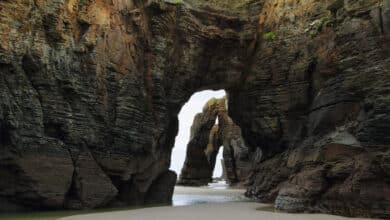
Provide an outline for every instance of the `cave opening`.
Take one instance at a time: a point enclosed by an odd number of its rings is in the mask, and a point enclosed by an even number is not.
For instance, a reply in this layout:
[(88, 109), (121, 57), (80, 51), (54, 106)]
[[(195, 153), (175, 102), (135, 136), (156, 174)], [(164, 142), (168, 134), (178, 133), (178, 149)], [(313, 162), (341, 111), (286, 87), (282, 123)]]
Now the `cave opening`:
[[(196, 115), (201, 113), (207, 102), (213, 99), (220, 99), (225, 98), (226, 94), (225, 90), (205, 90), (200, 92), (194, 93), (188, 101), (182, 108), (178, 116), (179, 120), (179, 128), (178, 133), (175, 140), (175, 144), (172, 152), (171, 159), (171, 164), (170, 169), (174, 171), (178, 174), (178, 177), (180, 177), (183, 169), (188, 151), (187, 147), (191, 140), (191, 131)], [(212, 165), (211, 176), (213, 178), (218, 178), (222, 177), (223, 166), (222, 163), (222, 147), (219, 148), (210, 159), (213, 161), (210, 161)], [(215, 117), (211, 123), (210, 123), (212, 127), (218, 124), (218, 117)], [(198, 161), (201, 163), (205, 163), (207, 161)], [(205, 149), (199, 152), (204, 152)]]
[(223, 90), (213, 91), (207, 90), (193, 94), (189, 100), (182, 108), (178, 116), (179, 122), (179, 128), (174, 147), (171, 156), (171, 164), (170, 169), (174, 171), (178, 174), (175, 188), (173, 193), (172, 202), (173, 206), (189, 205), (198, 203), (213, 202), (226, 202), (239, 201), (243, 198), (241, 196), (247, 185), (251, 169), (253, 159), (243, 138), (240, 127), (235, 123), (228, 113), (228, 94)]

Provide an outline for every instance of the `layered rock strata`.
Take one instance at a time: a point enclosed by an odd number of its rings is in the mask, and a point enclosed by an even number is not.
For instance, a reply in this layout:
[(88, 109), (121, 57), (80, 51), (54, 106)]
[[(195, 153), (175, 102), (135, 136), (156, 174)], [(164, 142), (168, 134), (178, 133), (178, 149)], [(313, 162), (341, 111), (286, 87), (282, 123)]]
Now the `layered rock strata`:
[(390, 132), (389, 1), (385, 0), (328, 0), (324, 1), (262, 0), (245, 1), (199, 0), (168, 1), (156, 0), (141, 1), (101, 0), (2, 0), (0, 4), (0, 197), (2, 209), (30, 209), (92, 208), (116, 204), (144, 204), (154, 191), (161, 192), (155, 184), (171, 182), (164, 178), (168, 171), (171, 151), (177, 130), (177, 115), (181, 107), (194, 92), (206, 89), (225, 89), (229, 95), (229, 115), (240, 128), (249, 150), (258, 154), (247, 195), (262, 201), (275, 202), (277, 208), (290, 211), (316, 211), (346, 215), (389, 217), (390, 209)]
[(218, 99), (210, 99), (203, 108), (203, 112), (197, 114), (194, 119), (193, 123), (191, 127), (190, 139), (186, 149), (186, 158), (182, 168), (178, 184), (182, 185), (199, 186), (206, 185), (212, 181), (212, 177), (215, 165), (215, 161), (221, 144), (217, 134), (219, 126), (215, 124), (218, 116), (219, 109), (223, 107)]
[(178, 184), (183, 185), (199, 186), (206, 185), (212, 182), (213, 173), (215, 166), (216, 160), (220, 147), (223, 147), (223, 166), (225, 170), (225, 177), (227, 182), (231, 185), (245, 185), (253, 168), (253, 155), (249, 155), (249, 151), (242, 138), (240, 129), (227, 114), (226, 98), (217, 99), (213, 98), (207, 102), (203, 109), (203, 113), (199, 113), (195, 116), (191, 131), (190, 140), (187, 146), (186, 158), (183, 166)]

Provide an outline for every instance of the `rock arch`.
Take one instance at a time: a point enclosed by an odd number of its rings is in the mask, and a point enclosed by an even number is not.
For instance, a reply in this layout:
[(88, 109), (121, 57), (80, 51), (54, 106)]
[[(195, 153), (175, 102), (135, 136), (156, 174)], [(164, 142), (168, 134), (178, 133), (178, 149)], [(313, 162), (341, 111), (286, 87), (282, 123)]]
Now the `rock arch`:
[[(184, 163), (178, 184), (183, 185), (201, 186), (206, 185), (212, 181), (212, 176), (214, 169), (219, 148), (223, 146), (223, 157), (225, 172), (225, 176), (228, 183), (232, 185), (246, 185), (253, 165), (254, 154), (250, 155), (250, 150), (245, 144), (241, 134), (241, 130), (232, 120), (227, 113), (226, 98), (217, 99), (213, 98), (206, 103), (203, 109), (203, 112), (196, 115), (191, 129), (191, 135), (190, 140), (187, 146), (187, 151), (185, 163)], [(215, 123), (218, 118), (218, 124)]]
[(265, 201), (276, 202), (277, 208), (292, 211), (308, 210), (343, 214), (388, 217), (389, 209), (389, 133), (390, 127), (388, 88), (389, 67), (387, 37), (388, 5), (379, 0), (361, 1), (264, 1), (185, 0), (181, 3), (159, 0), (107, 1), (95, 0), (91, 1), (36, 1), (0, 1), (2, 12), (0, 34), (0, 123), (1, 135), (0, 174), (0, 200), (7, 209), (90, 208), (108, 205), (139, 204), (155, 200), (161, 192), (169, 197), (170, 191), (162, 192), (161, 185), (171, 186), (173, 174), (168, 171), (171, 149), (177, 130), (177, 115), (181, 107), (194, 92), (204, 89), (225, 89), (229, 97), (229, 115), (242, 129), (242, 134), (248, 146), (262, 152), (262, 158), (255, 164), (247, 195)]

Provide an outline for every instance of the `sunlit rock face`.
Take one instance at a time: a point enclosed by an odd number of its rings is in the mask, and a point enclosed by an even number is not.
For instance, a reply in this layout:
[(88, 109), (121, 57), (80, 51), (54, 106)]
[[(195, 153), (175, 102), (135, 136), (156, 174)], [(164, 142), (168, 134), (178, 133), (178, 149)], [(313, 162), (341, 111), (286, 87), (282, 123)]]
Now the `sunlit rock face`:
[(371, 0), (358, 1), (340, 0), (221, 1), (103, 0), (50, 0), (6, 0), (0, 2), (0, 168), (0, 199), (3, 209), (91, 208), (112, 205), (137, 204), (159, 200), (149, 195), (161, 193), (161, 201), (166, 201), (171, 191), (160, 192), (159, 183), (171, 188), (174, 176), (168, 171), (171, 151), (177, 130), (177, 115), (181, 107), (193, 93), (205, 89), (225, 89), (229, 96), (229, 115), (240, 128), (249, 150), (258, 153), (247, 194), (262, 201), (275, 202), (277, 208), (289, 211), (318, 211), (346, 215), (390, 217), (390, 161), (389, 8), (389, 1)]
[(224, 177), (230, 185), (244, 185), (248, 183), (249, 177), (252, 170), (253, 160), (256, 154), (251, 154), (242, 137), (240, 128), (234, 123), (227, 113), (226, 98), (217, 99), (213, 98), (207, 102), (203, 108), (203, 112), (197, 114), (194, 119), (191, 129), (191, 134), (187, 149), (186, 157), (178, 183), (179, 185), (200, 186), (207, 185), (212, 182), (213, 173), (219, 148), (223, 146), (223, 164), (225, 172)]

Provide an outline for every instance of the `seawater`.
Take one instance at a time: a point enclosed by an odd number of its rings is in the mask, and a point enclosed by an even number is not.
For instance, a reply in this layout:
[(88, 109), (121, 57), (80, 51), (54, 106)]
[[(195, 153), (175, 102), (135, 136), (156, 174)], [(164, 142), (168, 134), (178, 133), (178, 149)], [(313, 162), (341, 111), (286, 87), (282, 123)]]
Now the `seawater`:
[[(244, 195), (239, 196), (225, 195), (208, 195), (200, 194), (202, 195), (192, 194), (185, 194), (179, 193), (173, 195), (172, 204), (174, 206), (183, 206), (199, 204), (210, 203), (234, 202), (241, 201), (250, 201), (243, 196)], [(204, 188), (208, 190), (221, 190), (228, 189), (228, 183), (227, 185), (225, 181), (218, 181), (220, 182), (210, 183), (208, 186), (204, 187), (200, 188)]]

